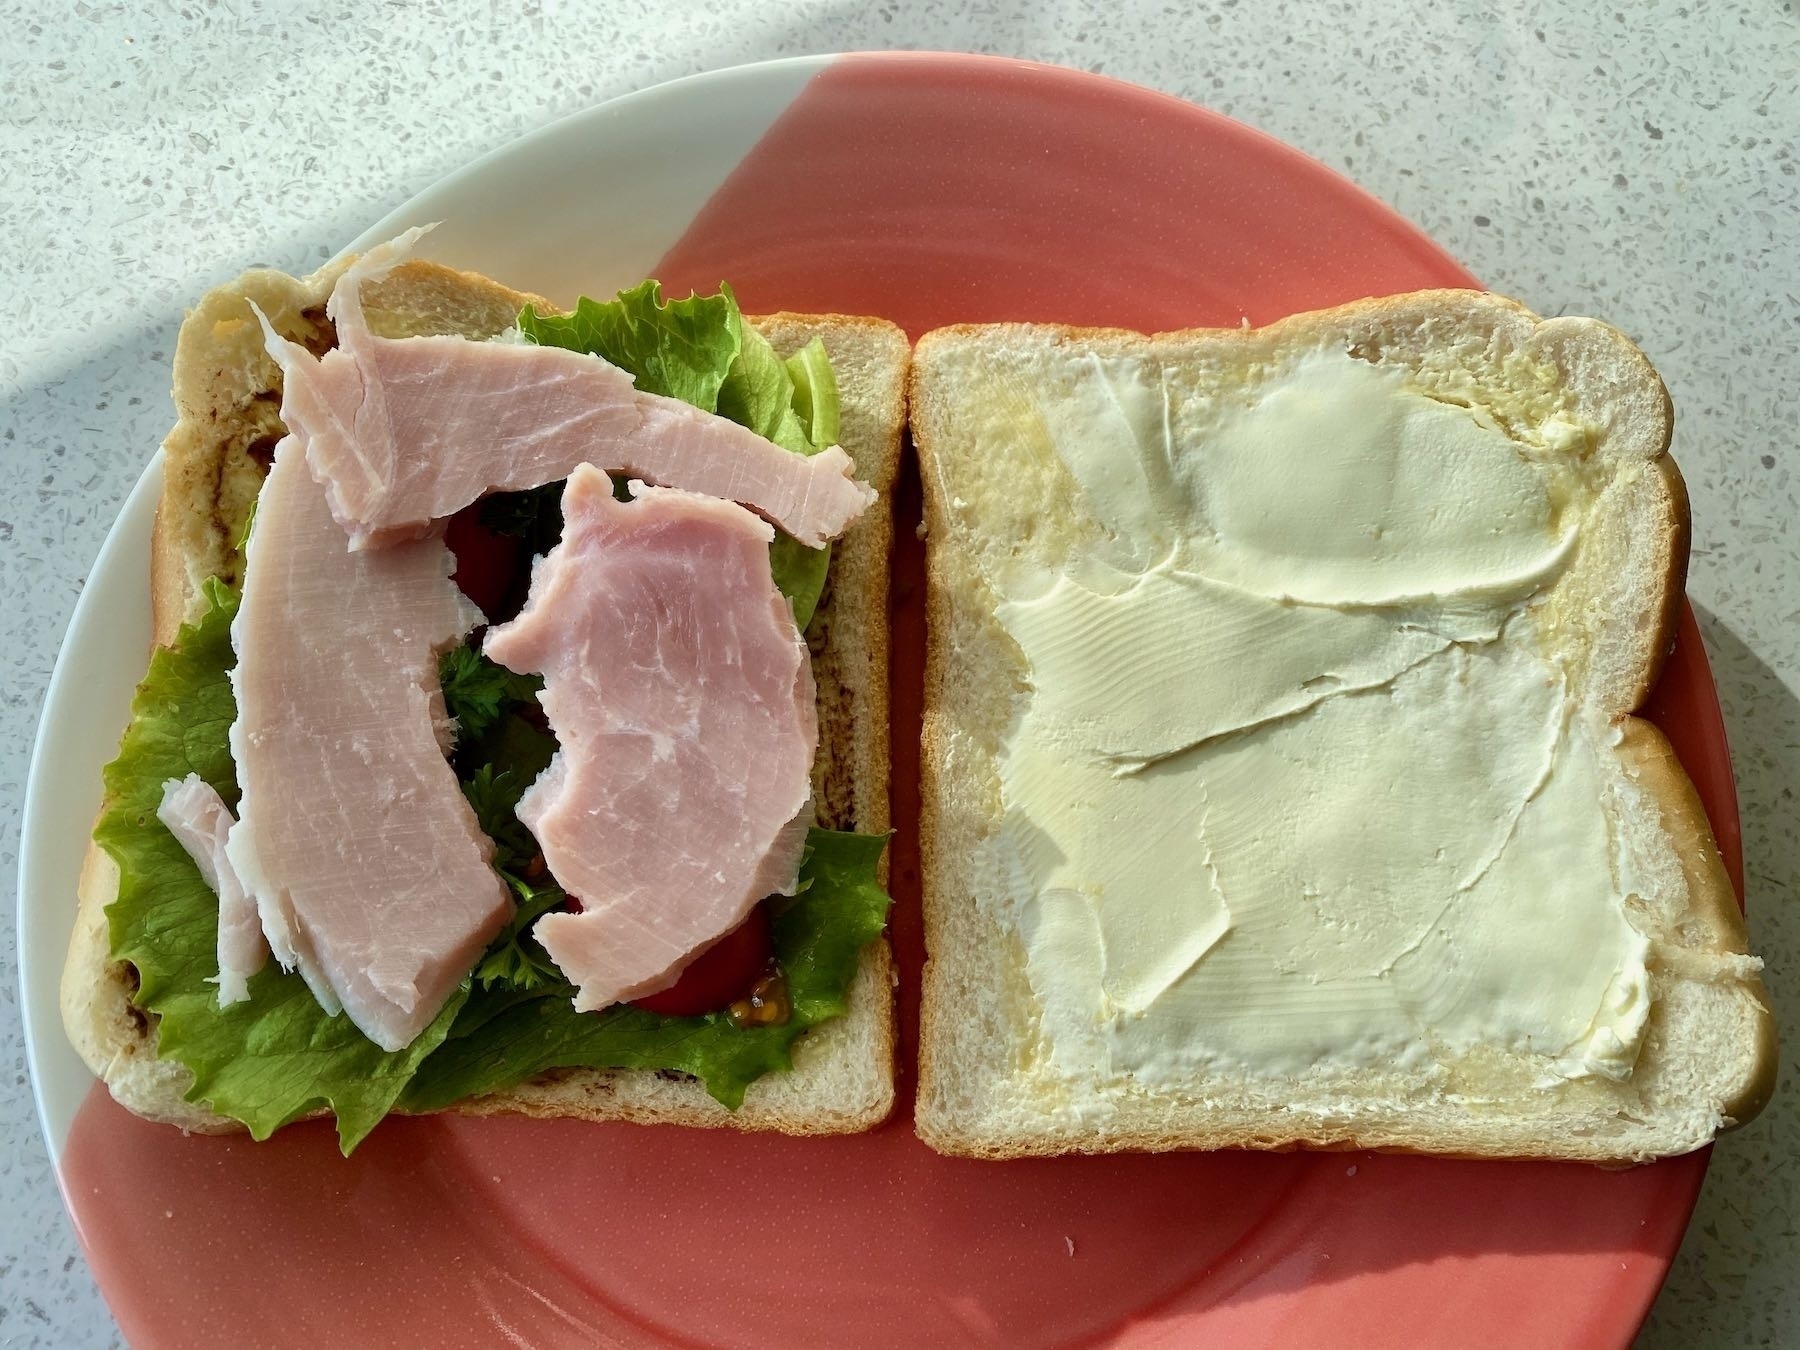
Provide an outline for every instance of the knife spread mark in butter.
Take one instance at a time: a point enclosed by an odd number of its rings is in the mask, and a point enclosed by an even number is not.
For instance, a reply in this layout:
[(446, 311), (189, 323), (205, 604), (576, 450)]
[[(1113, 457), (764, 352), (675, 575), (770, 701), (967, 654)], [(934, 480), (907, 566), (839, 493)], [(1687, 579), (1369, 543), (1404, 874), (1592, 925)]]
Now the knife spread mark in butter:
[(1171, 394), (1154, 362), (1093, 359), (1028, 413), (1076, 485), (1075, 506), (1099, 529), (1055, 569), (990, 578), (1003, 595), (997, 617), (1023, 653), (1031, 688), (999, 754), (1002, 822), (986, 862), (998, 871), (1001, 915), (1023, 938), (1045, 1054), (1070, 1074), (1177, 1085), (1195, 1070), (1293, 1075), (1313, 1068), (1424, 1067), (1480, 1045), (1542, 1054), (1553, 1078), (1630, 1074), (1648, 1011), (1647, 943), (1624, 914), (1632, 879), (1601, 804), (1608, 791), (1596, 748), (1609, 731), (1577, 710), (1558, 663), (1541, 653), (1532, 602), (1567, 566), (1590, 494), (1581, 483), (1582, 431), (1554, 416), (1517, 441), (1485, 416), (1421, 393), (1404, 373), (1324, 351), (1301, 357), (1230, 400)]

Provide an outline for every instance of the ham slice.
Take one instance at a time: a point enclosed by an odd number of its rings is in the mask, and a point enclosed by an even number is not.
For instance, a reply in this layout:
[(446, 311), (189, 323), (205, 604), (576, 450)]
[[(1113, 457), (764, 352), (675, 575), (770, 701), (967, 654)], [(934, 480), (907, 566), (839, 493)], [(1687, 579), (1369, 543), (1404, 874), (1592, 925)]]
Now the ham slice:
[(707, 496), (634, 484), (635, 501), (618, 502), (604, 473), (578, 466), (563, 493), (563, 541), (534, 570), (528, 603), (516, 620), (488, 632), (485, 652), (514, 671), (545, 676), (541, 702), (562, 749), (520, 802), (518, 814), (536, 838), (557, 881), (582, 902), (583, 912), (546, 914), (534, 934), (577, 989), (576, 1009), (590, 1011), (666, 988), (692, 958), (736, 926), (761, 898), (794, 887), (810, 814), (810, 772), (817, 744), (816, 698), (810, 662), (789, 605), (772, 583), (768, 556), (771, 528), (736, 505)]
[(279, 443), (248, 543), (242, 601), (232, 629), (237, 716), (229, 737), (243, 796), (226, 855), (255, 904), (272, 951), (285, 968), (298, 969), (328, 1012), (342, 1008), (369, 1038), (388, 1051), (404, 1048), (432, 1020), (513, 911), (508, 893), (489, 864), (493, 844), (479, 829), (443, 752), (444, 719), (436, 656), (481, 618), (450, 582), (451, 554), (435, 535), (367, 553), (351, 551), (293, 437)]
[(270, 953), (254, 901), (247, 895), (225, 852), (233, 817), (215, 789), (195, 773), (184, 778), (165, 781), (157, 816), (196, 864), (205, 882), (219, 896), (220, 910), (216, 948), (219, 973), (215, 980), (220, 1008), (248, 999), (247, 980), (264, 966)]
[(853, 478), (853, 464), (838, 446), (811, 457), (796, 455), (724, 418), (676, 400), (635, 390), (633, 376), (597, 356), (525, 343), (477, 342), (458, 336), (379, 337), (369, 331), (360, 286), (392, 269), (418, 234), (416, 230), (361, 257), (338, 280), (327, 306), (337, 332), (337, 347), (319, 358), (265, 328), (268, 349), (284, 370), (283, 422), (304, 446), (313, 474), (327, 486), (332, 511), (357, 548), (415, 536), (491, 491), (527, 489), (563, 479), (580, 463), (741, 503), (814, 548), (836, 536), (873, 501), (874, 492)]

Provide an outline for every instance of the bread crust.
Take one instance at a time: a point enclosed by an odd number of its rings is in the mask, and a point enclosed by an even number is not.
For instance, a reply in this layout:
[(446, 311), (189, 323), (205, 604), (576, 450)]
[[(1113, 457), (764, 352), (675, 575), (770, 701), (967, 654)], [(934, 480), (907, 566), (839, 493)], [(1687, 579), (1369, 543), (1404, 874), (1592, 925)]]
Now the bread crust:
[[(891, 490), (899, 468), (909, 344), (898, 327), (871, 317), (783, 314), (749, 320), (785, 356), (817, 336), (824, 341), (840, 380), (843, 447), (880, 498), (837, 543), (824, 597), (808, 633), (819, 697), (821, 739), (814, 775), (817, 819), (823, 827), (880, 832), (888, 829), (887, 572), (892, 535)], [(254, 300), (281, 334), (321, 352), (334, 341), (323, 306), (347, 258), (300, 279), (260, 269), (210, 293), (189, 314), (178, 340), (173, 389), (179, 420), (163, 446), (164, 475), (149, 559), (154, 642), (165, 646), (198, 612), (202, 581), (216, 574), (233, 581), (232, 556), (280, 427), (278, 370), (265, 352), (248, 303)], [(729, 1112), (686, 1075), (648, 1070), (554, 1070), (511, 1089), (456, 1104), (451, 1110), (729, 1127), (803, 1134), (855, 1132), (885, 1120), (894, 1099), (893, 964), (886, 938), (865, 948), (850, 989), (848, 1014), (811, 1031), (796, 1044), (792, 1072), (767, 1075), (750, 1086), (741, 1110)], [(76, 924), (61, 986), (64, 1021), (77, 1051), (123, 1105), (142, 1116), (203, 1133), (235, 1133), (243, 1126), (184, 1099), (192, 1080), (185, 1067), (157, 1058), (155, 1021), (134, 1008), (135, 976), (127, 964), (110, 960), (105, 910), (117, 893), (118, 868), (91, 842), (78, 889)], [(476, 275), (415, 259), (364, 291), (371, 327), (390, 336), (446, 331), (482, 339), (512, 324), (522, 306), (556, 307)]]
[[(1721, 956), (1749, 956), (1748, 932), (1743, 912), (1711, 830), (1704, 805), (1668, 739), (1654, 724), (1637, 717), (1626, 717), (1620, 725), (1619, 754), (1629, 771), (1661, 809), (1663, 827), (1675, 840), (1687, 888), (1689, 922), (1658, 934), (1664, 948), (1709, 958)], [(1721, 1084), (1721, 1112), (1729, 1129), (1756, 1117), (1771, 1099), (1779, 1071), (1779, 1034), (1761, 976), (1728, 962), (1715, 968), (1715, 978), (1730, 978), (1736, 984), (1753, 1045), (1734, 1080)]]
[[(1668, 452), (1674, 416), (1666, 389), (1642, 353), (1613, 328), (1588, 319), (1540, 319), (1514, 301), (1476, 291), (1432, 291), (1375, 299), (1285, 319), (1259, 330), (1180, 330), (1149, 336), (1120, 329), (1021, 324), (960, 325), (928, 332), (917, 344), (911, 382), (912, 427), (920, 458), (927, 537), (928, 633), (921, 766), (921, 868), (928, 957), (923, 980), (917, 1130), (928, 1146), (951, 1155), (998, 1158), (1065, 1153), (1224, 1148), (1372, 1148), (1474, 1157), (1578, 1158), (1617, 1164), (1696, 1147), (1754, 1114), (1768, 1100), (1777, 1066), (1774, 1026), (1731, 888), (1691, 784), (1659, 732), (1635, 716), (1668, 658), (1682, 604), (1690, 530), (1685, 484)], [(1146, 1089), (1104, 1123), (1084, 1123), (1004, 1099), (1034, 1034), (1028, 1014), (992, 986), (1025, 979), (1018, 938), (978, 915), (963, 859), (984, 828), (972, 776), (991, 771), (990, 749), (967, 729), (974, 698), (998, 700), (1004, 691), (968, 692), (967, 649), (984, 641), (964, 554), (984, 522), (956, 523), (946, 461), (973, 448), (955, 441), (955, 378), (935, 372), (940, 352), (1065, 345), (1082, 352), (1184, 356), (1233, 349), (1266, 358), (1324, 335), (1366, 359), (1409, 359), (1442, 343), (1522, 359), (1551, 374), (1578, 422), (1595, 427), (1614, 478), (1607, 514), (1615, 535), (1582, 546), (1558, 621), (1585, 632), (1605, 631), (1604, 655), (1574, 671), (1579, 695), (1615, 724), (1620, 761), (1656, 811), (1680, 858), (1688, 895), (1686, 916), (1640, 915), (1662, 956), (1651, 976), (1655, 1001), (1631, 1101), (1608, 1102), (1603, 1088), (1561, 1128), (1540, 1121), (1446, 1120), (1439, 1113), (1425, 1130), (1405, 1111), (1312, 1111), (1285, 1100), (1155, 1100)], [(1664, 1048), (1702, 1017), (1742, 1052), (1735, 1065), (1697, 1086), (1683, 1078)], [(1605, 1117), (1666, 1110), (1676, 1147), (1661, 1146), (1628, 1123), (1614, 1130)]]

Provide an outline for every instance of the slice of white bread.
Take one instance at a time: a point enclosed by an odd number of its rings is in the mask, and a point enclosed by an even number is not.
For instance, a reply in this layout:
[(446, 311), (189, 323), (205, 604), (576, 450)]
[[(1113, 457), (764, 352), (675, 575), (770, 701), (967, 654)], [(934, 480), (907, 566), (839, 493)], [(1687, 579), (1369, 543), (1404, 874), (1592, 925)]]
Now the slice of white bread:
[[(1025, 325), (958, 326), (926, 334), (914, 352), (910, 416), (923, 479), (929, 574), (929, 635), (923, 741), (921, 838), (926, 944), (916, 1131), (939, 1152), (995, 1158), (1068, 1152), (1234, 1148), (1376, 1148), (1469, 1156), (1566, 1158), (1621, 1163), (1692, 1150), (1759, 1111), (1773, 1088), (1775, 1030), (1733, 893), (1694, 790), (1658, 730), (1629, 714), (1645, 700), (1671, 642), (1683, 588), (1689, 534), (1685, 489), (1667, 452), (1673, 416), (1664, 387), (1639, 350), (1611, 327), (1586, 319), (1541, 320), (1513, 302), (1477, 292), (1438, 291), (1374, 300), (1288, 319), (1266, 328), (1144, 334)], [(1440, 401), (1483, 410), (1512, 436), (1557, 414), (1591, 429), (1585, 464), (1596, 492), (1573, 559), (1551, 586), (1542, 611), (1575, 700), (1616, 729), (1609, 770), (1631, 813), (1608, 824), (1625, 834), (1642, 873), (1630, 921), (1649, 941), (1650, 1009), (1635, 1067), (1624, 1082), (1594, 1075), (1548, 1086), (1542, 1058), (1485, 1047), (1425, 1073), (1384, 1065), (1302, 1073), (1198, 1072), (1176, 1084), (1139, 1082), (1127, 1074), (1078, 1084), (1052, 1062), (1015, 915), (1028, 882), (1002, 868), (975, 866), (1001, 830), (1001, 751), (1030, 694), (1029, 667), (998, 615), (994, 581), (1036, 561), (1047, 568), (1105, 534), (1045, 435), (1030, 432), (1037, 400), (1082, 379), (1097, 359), (1147, 362), (1185, 397), (1230, 396), (1307, 353), (1330, 351), (1405, 372), (1411, 385)]]
[[(886, 608), (892, 529), (890, 498), (899, 463), (909, 345), (902, 330), (882, 320), (849, 316), (779, 314), (751, 321), (783, 356), (820, 337), (832, 361), (841, 398), (841, 444), (880, 498), (835, 545), (827, 587), (808, 633), (819, 700), (820, 744), (814, 770), (816, 820), (824, 828), (883, 832), (889, 825)], [(261, 269), (208, 293), (188, 316), (179, 336), (173, 376), (178, 422), (163, 446), (164, 480), (150, 565), (155, 641), (165, 645), (198, 610), (201, 583), (212, 575), (236, 582), (234, 549), (280, 435), (280, 378), (248, 304), (253, 300), (282, 334), (321, 352), (335, 340), (324, 304), (347, 259), (300, 279)], [(857, 1132), (885, 1120), (894, 1100), (893, 963), (885, 938), (865, 949), (851, 987), (847, 1015), (812, 1030), (795, 1045), (793, 1070), (753, 1082), (739, 1111), (728, 1111), (685, 1075), (647, 1070), (554, 1070), (502, 1092), (457, 1104), (456, 1111), (661, 1122), (807, 1134)], [(158, 1059), (155, 1022), (132, 1004), (136, 972), (109, 957), (105, 909), (117, 891), (117, 869), (109, 855), (90, 846), (61, 990), (65, 1025), (79, 1053), (121, 1104), (140, 1115), (202, 1132), (232, 1132), (242, 1126), (183, 1098), (192, 1078), (181, 1064)], [(364, 290), (369, 321), (383, 335), (458, 333), (480, 340), (511, 326), (525, 303), (556, 308), (476, 275), (413, 260)]]

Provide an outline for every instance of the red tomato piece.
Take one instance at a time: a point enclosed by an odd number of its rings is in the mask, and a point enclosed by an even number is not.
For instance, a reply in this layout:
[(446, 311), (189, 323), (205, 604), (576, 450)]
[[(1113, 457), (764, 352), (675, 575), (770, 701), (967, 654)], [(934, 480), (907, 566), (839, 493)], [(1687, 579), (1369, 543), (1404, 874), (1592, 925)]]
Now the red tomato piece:
[(771, 928), (765, 905), (758, 905), (742, 923), (692, 961), (670, 988), (634, 1001), (633, 1006), (655, 1013), (670, 1016), (696, 1016), (721, 1010), (747, 994), (767, 969), (772, 956)]
[(480, 520), (480, 501), (461, 510), (451, 517), (446, 528), (445, 541), (456, 559), (452, 579), (468, 598), (476, 604), (490, 621), (494, 620), (507, 598), (520, 567), (521, 540), (489, 530)]

